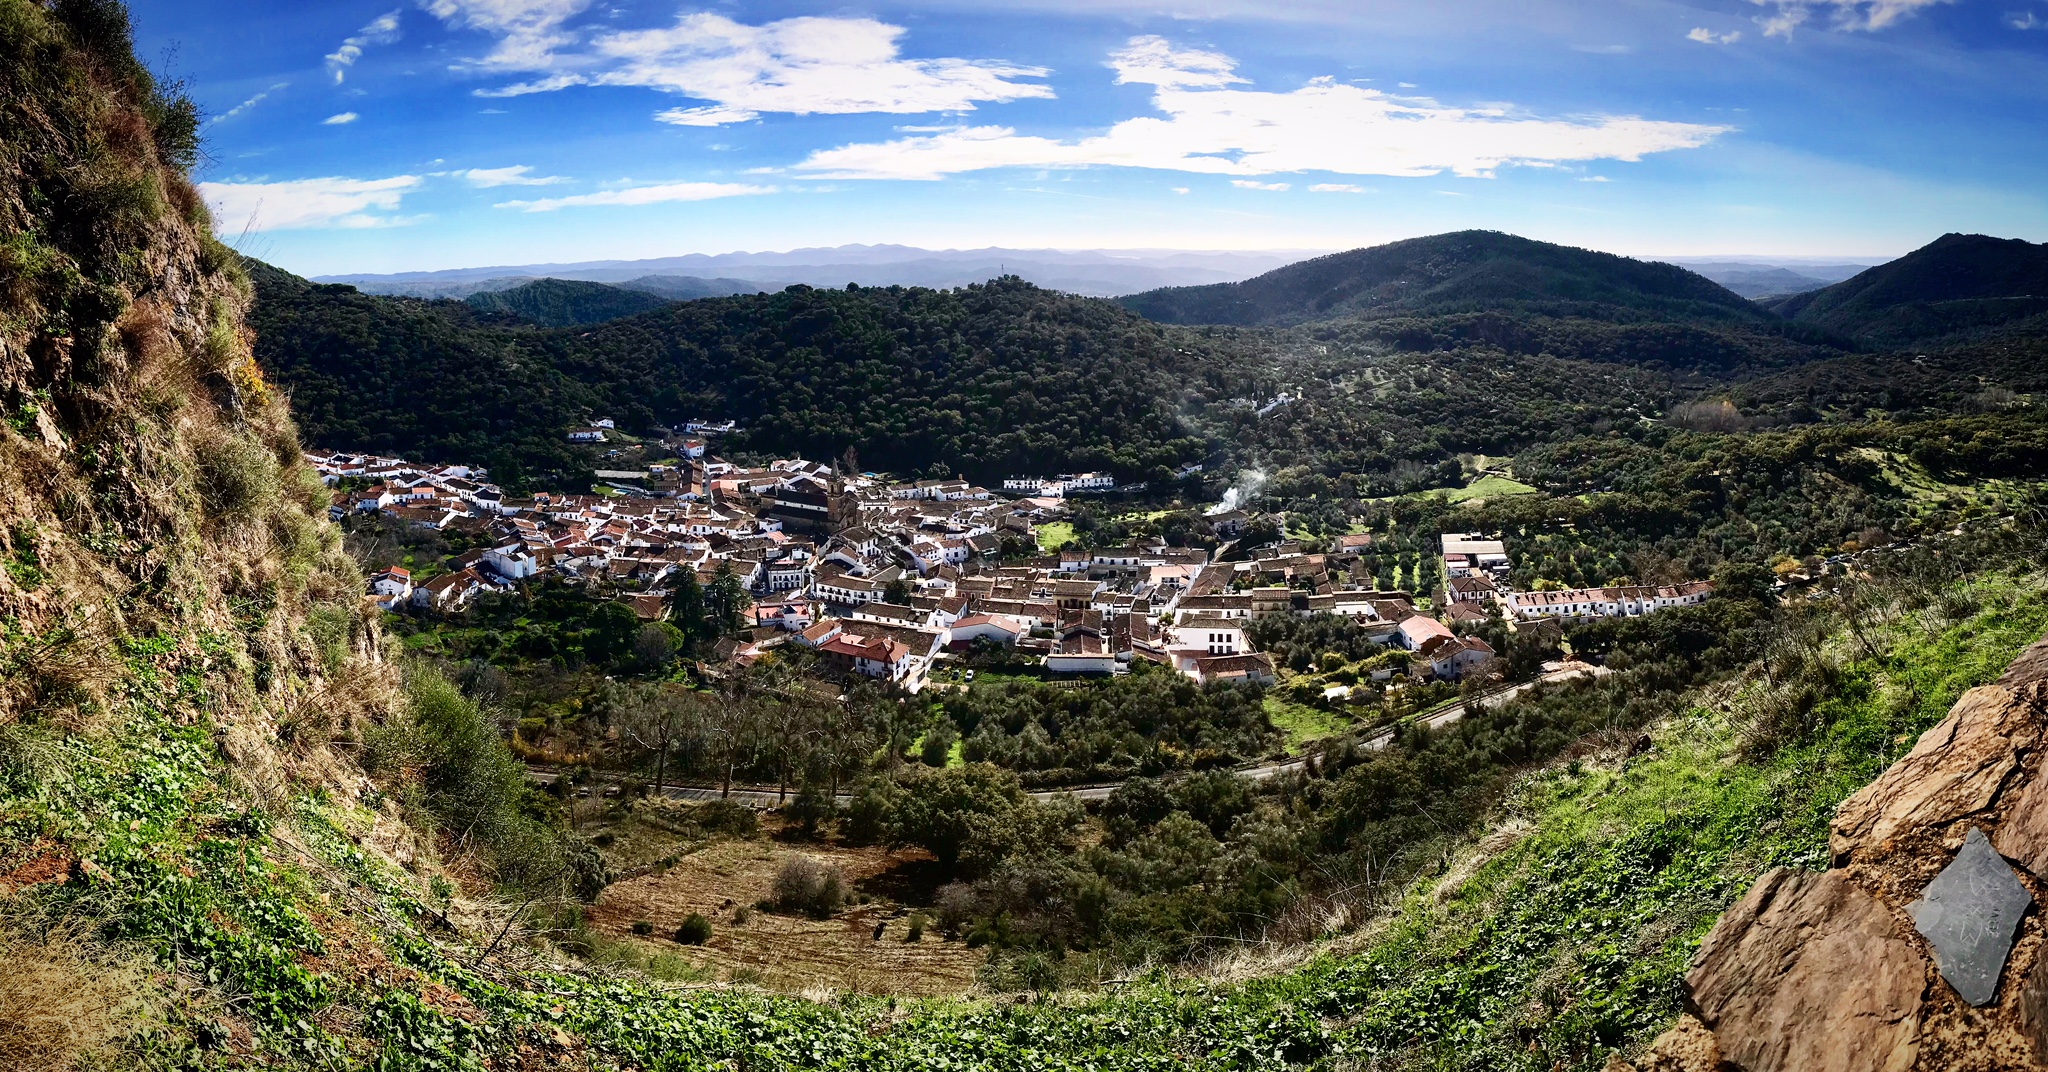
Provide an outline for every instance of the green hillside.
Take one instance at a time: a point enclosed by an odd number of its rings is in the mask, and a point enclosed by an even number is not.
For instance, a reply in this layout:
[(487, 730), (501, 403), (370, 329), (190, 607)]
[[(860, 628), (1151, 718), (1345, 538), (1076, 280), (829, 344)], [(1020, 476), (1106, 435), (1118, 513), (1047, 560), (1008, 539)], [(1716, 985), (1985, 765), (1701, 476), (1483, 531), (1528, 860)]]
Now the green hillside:
[(2021, 329), (2037, 332), (2048, 327), (2048, 245), (1979, 235), (1947, 234), (1919, 250), (1829, 287), (1790, 298), (1774, 306), (1778, 312), (1797, 321), (1855, 337), (1883, 347), (1900, 347), (1942, 339)]
[(544, 278), (505, 290), (477, 293), (463, 300), (480, 311), (510, 313), (530, 322), (551, 327), (570, 327), (598, 323), (657, 309), (669, 304), (669, 299), (652, 293), (589, 282)]
[(1198, 354), (1114, 303), (1043, 290), (1013, 278), (953, 291), (895, 288), (812, 289), (698, 300), (576, 330), (516, 326), (485, 317), (469, 305), (363, 295), (350, 287), (317, 285), (268, 266), (251, 264), (258, 299), (252, 315), (258, 359), (290, 388), (305, 435), (315, 443), (483, 461), (513, 482), (574, 481), (583, 465), (560, 438), (576, 422), (607, 414), (634, 431), (705, 415), (736, 419), (744, 426), (735, 446), (837, 459), (851, 446), (866, 466), (918, 471), (936, 465), (990, 482), (1017, 473), (1102, 468), (1139, 480), (1209, 453), (1178, 416), (1178, 392), (1200, 371), (1227, 371), (1229, 360)]
[(1497, 232), (1465, 231), (1340, 253), (1289, 265), (1242, 282), (1156, 290), (1120, 299), (1125, 305), (1158, 322), (1186, 324), (1281, 325), (1345, 317), (1412, 316), (1500, 309), (1624, 319), (1651, 317), (1756, 323), (1768, 319), (1754, 304), (1697, 274), (1674, 266), (1529, 240)]

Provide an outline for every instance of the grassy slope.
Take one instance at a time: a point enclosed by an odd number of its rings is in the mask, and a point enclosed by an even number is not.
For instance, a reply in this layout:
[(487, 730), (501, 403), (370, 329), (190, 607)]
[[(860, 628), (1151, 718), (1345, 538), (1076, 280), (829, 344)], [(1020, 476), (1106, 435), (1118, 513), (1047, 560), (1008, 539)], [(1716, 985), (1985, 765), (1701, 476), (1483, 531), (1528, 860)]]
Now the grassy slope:
[(1845, 661), (1843, 684), (1818, 712), (1826, 729), (1760, 763), (1732, 762), (1743, 712), (1759, 687), (1707, 696), (1689, 717), (1660, 727), (1652, 754), (1554, 766), (1526, 777), (1508, 804), (1492, 857), (1446, 861), (1449, 873), (1420, 883), (1388, 921), (1301, 967), (1243, 984), (1146, 980), (1112, 993), (1023, 1005), (977, 1002), (896, 1003), (859, 997), (819, 1003), (740, 990), (668, 990), (641, 977), (568, 974), (507, 950), (479, 967), (474, 948), (436, 923), (441, 903), (425, 882), (367, 850), (400, 832), (389, 809), (312, 791), (259, 808), (240, 792), (204, 729), (172, 716), (206, 703), (188, 655), (130, 645), (124, 729), (100, 739), (71, 738), (42, 752), (40, 776), (0, 780), (0, 824), (15, 839), (59, 834), (88, 861), (78, 903), (108, 913), (114, 931), (209, 986), (189, 990), (136, 1048), (165, 1061), (222, 1068), (259, 1055), (287, 1067), (479, 1068), (482, 1057), (525, 1051), (569, 1067), (703, 1068), (736, 1057), (748, 1068), (1273, 1068), (1379, 1057), (1402, 1067), (1599, 1068), (1609, 1048), (1639, 1046), (1676, 1015), (1677, 983), (1694, 943), (1718, 912), (1766, 866), (1820, 864), (1831, 809), (1897, 755), (1968, 686), (1992, 679), (2048, 622), (2041, 584), (1980, 583), (1981, 612), (1931, 634), (1900, 625), (1884, 655)]

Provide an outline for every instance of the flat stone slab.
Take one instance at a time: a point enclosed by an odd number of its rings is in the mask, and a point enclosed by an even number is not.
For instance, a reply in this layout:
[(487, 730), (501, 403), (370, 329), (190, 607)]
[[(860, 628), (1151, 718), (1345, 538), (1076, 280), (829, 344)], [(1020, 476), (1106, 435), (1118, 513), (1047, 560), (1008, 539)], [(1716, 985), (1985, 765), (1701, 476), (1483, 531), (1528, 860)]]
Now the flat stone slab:
[(1979, 828), (1972, 827), (1958, 853), (1909, 908), (1917, 930), (1930, 941), (1940, 973), (1966, 1002), (1981, 1007), (1992, 1002), (2023, 915), (2032, 902), (2032, 896)]

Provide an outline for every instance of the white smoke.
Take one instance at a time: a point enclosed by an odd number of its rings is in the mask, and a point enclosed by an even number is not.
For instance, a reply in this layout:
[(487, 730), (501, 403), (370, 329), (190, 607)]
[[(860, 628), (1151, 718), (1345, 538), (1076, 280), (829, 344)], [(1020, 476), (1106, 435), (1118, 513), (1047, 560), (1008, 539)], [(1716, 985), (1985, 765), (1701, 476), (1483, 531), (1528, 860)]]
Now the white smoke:
[(1220, 502), (1205, 512), (1212, 516), (1239, 509), (1256, 497), (1267, 481), (1267, 474), (1261, 469), (1242, 469), (1235, 484), (1225, 492)]

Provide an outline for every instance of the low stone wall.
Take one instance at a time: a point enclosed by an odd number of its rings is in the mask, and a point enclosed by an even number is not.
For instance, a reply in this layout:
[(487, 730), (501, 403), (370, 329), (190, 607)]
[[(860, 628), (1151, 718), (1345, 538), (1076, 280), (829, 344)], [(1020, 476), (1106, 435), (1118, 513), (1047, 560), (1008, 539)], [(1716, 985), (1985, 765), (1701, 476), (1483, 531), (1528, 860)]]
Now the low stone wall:
[(1832, 826), (1830, 871), (1774, 870), (1761, 877), (1703, 941), (1685, 981), (1685, 1017), (1656, 1041), (1641, 1063), (1642, 1072), (1970, 1072), (2048, 1067), (2048, 931), (2041, 912), (2048, 896), (2048, 638), (2030, 647), (1996, 684), (1973, 689), (1899, 761), (1842, 805)]

